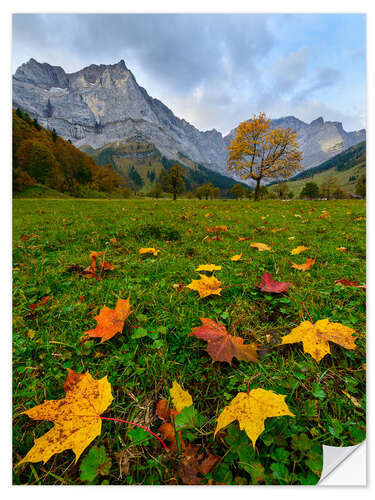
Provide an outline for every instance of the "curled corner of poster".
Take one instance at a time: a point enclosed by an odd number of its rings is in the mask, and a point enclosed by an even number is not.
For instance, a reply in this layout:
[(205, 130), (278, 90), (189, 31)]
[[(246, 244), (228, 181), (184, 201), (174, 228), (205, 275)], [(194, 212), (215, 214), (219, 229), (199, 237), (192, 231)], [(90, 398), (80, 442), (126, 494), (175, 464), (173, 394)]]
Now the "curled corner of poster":
[(320, 486), (366, 486), (366, 440), (357, 445), (346, 447), (335, 447), (323, 445), (323, 467), (321, 477), (318, 484)]

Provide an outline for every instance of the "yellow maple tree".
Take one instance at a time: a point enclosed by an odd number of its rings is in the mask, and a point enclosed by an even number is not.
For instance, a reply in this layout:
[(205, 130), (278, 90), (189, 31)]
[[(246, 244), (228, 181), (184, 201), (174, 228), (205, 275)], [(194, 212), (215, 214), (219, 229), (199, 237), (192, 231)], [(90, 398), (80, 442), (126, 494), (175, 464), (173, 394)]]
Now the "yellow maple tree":
[(106, 410), (113, 400), (111, 386), (106, 377), (96, 380), (88, 372), (77, 378), (77, 382), (72, 384), (66, 391), (66, 395), (64, 399), (47, 401), (22, 413), (35, 420), (46, 420), (54, 423), (52, 429), (34, 441), (34, 445), (24, 458), (17, 465), (27, 462), (47, 462), (52, 455), (70, 449), (74, 452), (76, 457), (75, 462), (77, 461), (84, 450), (95, 438), (101, 434), (102, 422), (100, 415)]
[(318, 363), (325, 356), (330, 353), (329, 341), (340, 345), (345, 348), (350, 349), (356, 349), (353, 336), (355, 330), (339, 323), (331, 322), (328, 319), (318, 320), (314, 325), (309, 321), (305, 321), (295, 328), (287, 335), (282, 338), (281, 344), (287, 344), (301, 342), (303, 343), (304, 352), (309, 353)]
[(267, 119), (265, 113), (260, 113), (258, 116), (254, 115), (252, 119), (241, 123), (237, 128), (235, 138), (231, 140), (228, 150), (228, 159), (227, 170), (239, 174), (242, 179), (252, 179), (256, 181), (254, 196), (255, 201), (259, 199), (259, 195), (260, 183), (262, 179), (279, 177), (286, 178), (301, 168), (302, 153), (300, 152), (296, 133), (290, 128), (285, 129), (280, 127), (272, 128), (270, 119)]
[(216, 436), (217, 432), (237, 419), (239, 421), (240, 429), (245, 431), (254, 446), (256, 441), (259, 436), (265, 429), (264, 423), (266, 418), (288, 415), (294, 417), (294, 415), (289, 409), (285, 401), (285, 395), (280, 395), (268, 390), (258, 388), (250, 391), (248, 394), (243, 392), (238, 393), (228, 406), (226, 406), (218, 418), (217, 426), (214, 435)]

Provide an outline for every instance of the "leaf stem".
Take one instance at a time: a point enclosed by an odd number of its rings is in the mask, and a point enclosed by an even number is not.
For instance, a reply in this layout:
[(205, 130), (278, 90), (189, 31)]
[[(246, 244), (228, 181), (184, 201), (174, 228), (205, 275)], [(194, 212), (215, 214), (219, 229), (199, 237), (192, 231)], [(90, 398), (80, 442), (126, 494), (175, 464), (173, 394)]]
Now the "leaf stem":
[(302, 300), (302, 305), (309, 317), (312, 324), (314, 325), (314, 321), (312, 319), (310, 314), (305, 305), (303, 301)]
[(146, 427), (136, 423), (120, 419), (98, 416), (103, 420), (107, 420), (124, 423), (136, 426), (141, 428), (145, 430), (155, 437), (163, 446), (168, 453), (169, 449), (166, 445), (164, 441), (149, 429)]

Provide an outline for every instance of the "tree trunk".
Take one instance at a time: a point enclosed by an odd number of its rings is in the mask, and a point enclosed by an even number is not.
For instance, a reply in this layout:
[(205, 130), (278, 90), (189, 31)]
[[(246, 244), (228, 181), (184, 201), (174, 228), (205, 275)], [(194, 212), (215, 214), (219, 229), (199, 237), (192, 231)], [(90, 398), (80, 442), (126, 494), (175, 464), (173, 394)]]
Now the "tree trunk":
[(262, 179), (258, 178), (256, 182), (256, 186), (254, 194), (254, 200), (257, 201), (259, 200), (259, 196), (260, 180)]
[(175, 191), (173, 194), (173, 200), (176, 201), (177, 196)]

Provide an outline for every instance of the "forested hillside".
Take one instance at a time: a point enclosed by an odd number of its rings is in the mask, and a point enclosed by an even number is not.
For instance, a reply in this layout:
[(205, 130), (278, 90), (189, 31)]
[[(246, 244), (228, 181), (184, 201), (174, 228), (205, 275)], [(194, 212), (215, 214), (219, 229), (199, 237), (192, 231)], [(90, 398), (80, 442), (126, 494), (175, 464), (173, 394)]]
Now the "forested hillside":
[(40, 126), (37, 120), (32, 120), (28, 114), (21, 110), (13, 110), (13, 191), (18, 192), (23, 191), (27, 186), (40, 185), (77, 196), (86, 196), (94, 192), (110, 193), (125, 188), (125, 183), (121, 176), (113, 169), (112, 165), (98, 166), (92, 158), (78, 149), (69, 142), (64, 140), (53, 131), (47, 130)]

